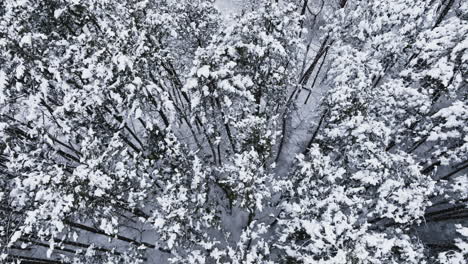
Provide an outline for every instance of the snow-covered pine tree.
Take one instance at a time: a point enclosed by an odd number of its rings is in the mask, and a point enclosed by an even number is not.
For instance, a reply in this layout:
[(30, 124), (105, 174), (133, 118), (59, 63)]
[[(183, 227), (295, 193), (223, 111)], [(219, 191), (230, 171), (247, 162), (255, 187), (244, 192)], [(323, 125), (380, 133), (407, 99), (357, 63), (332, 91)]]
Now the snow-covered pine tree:
[[(262, 0), (239, 5), (239, 13), (228, 18), (217, 10), (215, 0), (120, 0), (7, 0), (0, 3), (0, 259), (4, 263), (418, 263), (465, 263), (468, 256), (467, 208), (468, 112), (468, 4), (458, 0), (392, 0), (384, 1)], [(443, 231), (447, 238), (427, 232)]]
[[(441, 7), (429, 1), (404, 1), (383, 1), (349, 2), (345, 9), (339, 11), (334, 21), (326, 27), (327, 35), (334, 43), (330, 46), (331, 65), (326, 82), (330, 89), (324, 98), (321, 107), (323, 114), (313, 138), (308, 142), (309, 150), (298, 158), (297, 168), (283, 182), (287, 191), (280, 222), (283, 226), (280, 244), (285, 251), (285, 259), (308, 263), (420, 263), (428, 261), (429, 249), (438, 245), (428, 245), (419, 239), (417, 226), (433, 221), (466, 219), (466, 200), (468, 193), (466, 177), (467, 147), (467, 120), (466, 45), (467, 37), (466, 4), (460, 6), (456, 13), (444, 19), (447, 14), (435, 10)], [(449, 263), (464, 263), (466, 256), (466, 242), (460, 240), (458, 249), (465, 253), (443, 253), (442, 258)]]

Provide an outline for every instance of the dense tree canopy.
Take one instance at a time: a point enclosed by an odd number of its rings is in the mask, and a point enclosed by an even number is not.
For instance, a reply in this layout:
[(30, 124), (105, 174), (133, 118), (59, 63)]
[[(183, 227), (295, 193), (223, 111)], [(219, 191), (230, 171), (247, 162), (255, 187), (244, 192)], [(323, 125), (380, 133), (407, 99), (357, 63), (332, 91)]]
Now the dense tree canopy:
[(220, 13), (214, 0), (7, 0), (0, 2), (0, 263), (353, 263), (465, 263), (468, 258), (468, 2), (458, 0), (334, 0), (261, 0), (240, 4), (236, 14)]

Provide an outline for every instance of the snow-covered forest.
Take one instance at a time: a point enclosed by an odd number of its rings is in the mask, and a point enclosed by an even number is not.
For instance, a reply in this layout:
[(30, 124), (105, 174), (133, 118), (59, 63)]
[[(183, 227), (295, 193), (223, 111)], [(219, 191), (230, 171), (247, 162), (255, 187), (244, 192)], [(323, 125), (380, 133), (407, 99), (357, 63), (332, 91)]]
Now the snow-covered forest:
[(468, 254), (468, 1), (460, 0), (121, 0), (1, 0), (0, 5), (0, 263), (59, 264), (209, 263), (360, 264), (408, 263), (467, 264)]

